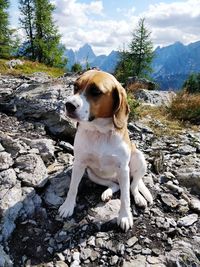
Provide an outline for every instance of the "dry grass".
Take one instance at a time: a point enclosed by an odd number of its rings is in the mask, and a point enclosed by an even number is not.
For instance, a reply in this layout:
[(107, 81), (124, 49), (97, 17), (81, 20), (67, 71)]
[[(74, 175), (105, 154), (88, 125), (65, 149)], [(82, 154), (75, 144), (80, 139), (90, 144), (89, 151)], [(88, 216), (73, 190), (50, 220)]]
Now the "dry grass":
[(22, 65), (20, 65), (15, 68), (11, 69), (8, 67), (6, 63), (9, 60), (0, 59), (0, 74), (9, 75), (19, 75), (24, 74), (26, 75), (31, 74), (35, 72), (44, 72), (53, 77), (58, 77), (64, 74), (64, 69), (49, 67), (44, 64), (41, 64), (41, 63), (24, 60), (21, 60), (25, 63)]
[(188, 121), (195, 124), (199, 124), (200, 126), (200, 93), (198, 94), (189, 94), (184, 92), (177, 95), (178, 96), (174, 99), (170, 108), (170, 112), (172, 116), (173, 117), (183, 121)]
[(176, 135), (180, 133), (185, 129), (191, 129), (195, 131), (199, 131), (200, 127), (190, 124), (192, 123), (182, 121), (176, 118), (172, 117), (172, 116), (167, 108), (160, 107), (144, 106), (140, 106), (138, 112), (140, 114), (140, 118), (150, 127), (151, 127), (154, 132), (157, 136), (167, 135), (171, 136)]

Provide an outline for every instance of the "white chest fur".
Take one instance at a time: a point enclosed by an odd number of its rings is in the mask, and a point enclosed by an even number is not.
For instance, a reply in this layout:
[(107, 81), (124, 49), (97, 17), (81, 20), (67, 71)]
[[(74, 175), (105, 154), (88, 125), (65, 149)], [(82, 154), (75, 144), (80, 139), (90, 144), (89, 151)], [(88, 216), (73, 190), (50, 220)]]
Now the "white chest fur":
[(116, 170), (121, 167), (128, 164), (130, 160), (130, 154), (131, 152), (127, 145), (120, 135), (114, 129), (110, 120), (111, 119), (98, 119), (98, 121), (87, 123), (80, 123), (75, 139), (74, 150), (75, 155), (75, 159), (91, 169), (102, 178), (116, 178)]

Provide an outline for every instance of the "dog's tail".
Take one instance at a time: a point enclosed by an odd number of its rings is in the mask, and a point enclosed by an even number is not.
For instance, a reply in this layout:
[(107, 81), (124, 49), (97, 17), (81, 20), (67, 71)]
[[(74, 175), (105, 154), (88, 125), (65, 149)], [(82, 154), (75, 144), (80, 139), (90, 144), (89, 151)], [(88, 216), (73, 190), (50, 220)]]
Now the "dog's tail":
[(138, 188), (140, 192), (145, 198), (149, 203), (150, 205), (153, 204), (153, 199), (151, 194), (149, 190), (144, 183), (142, 179), (139, 181)]

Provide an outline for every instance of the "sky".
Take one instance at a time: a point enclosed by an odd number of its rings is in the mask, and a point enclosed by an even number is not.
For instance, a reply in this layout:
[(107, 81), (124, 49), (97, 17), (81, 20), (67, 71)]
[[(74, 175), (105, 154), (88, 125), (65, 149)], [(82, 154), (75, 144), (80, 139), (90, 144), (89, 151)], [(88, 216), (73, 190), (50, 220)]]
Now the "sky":
[[(151, 39), (155, 47), (160, 46), (166, 46), (175, 42), (179, 41), (186, 44), (200, 40), (200, 0), (112, 0), (49, 0), (55, 5), (54, 20), (62, 36), (61, 42), (67, 47), (76, 50), (87, 42), (91, 45), (96, 55), (104, 54), (108, 54), (113, 50), (118, 50), (128, 46), (131, 41), (132, 34), (137, 26), (139, 19), (143, 17), (145, 18), (147, 28), (151, 31)], [(11, 27), (17, 28), (20, 36), (24, 34), (18, 22), (19, 13), (17, 0), (10, 0), (10, 21)]]

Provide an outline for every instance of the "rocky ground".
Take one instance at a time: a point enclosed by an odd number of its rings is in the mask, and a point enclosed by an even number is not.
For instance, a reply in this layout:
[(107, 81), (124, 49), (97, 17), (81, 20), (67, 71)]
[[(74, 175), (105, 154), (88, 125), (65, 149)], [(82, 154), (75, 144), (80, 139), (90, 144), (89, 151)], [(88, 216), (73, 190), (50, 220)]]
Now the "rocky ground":
[[(65, 77), (55, 80), (50, 79), (42, 74), (38, 74), (28, 77), (16, 77), (0, 76), (0, 213), (0, 266), (26, 267), (31, 266), (61, 267), (68, 266), (120, 266), (127, 267), (131, 266), (140, 267), (200, 266), (200, 202), (199, 198), (200, 190), (200, 131), (184, 130), (175, 136), (156, 136), (153, 130), (146, 126), (143, 120), (129, 123), (130, 136), (144, 153), (148, 163), (148, 171), (145, 177), (145, 181), (154, 196), (154, 205), (145, 210), (139, 209), (135, 206), (132, 198), (132, 208), (134, 220), (134, 227), (124, 234), (116, 223), (116, 219), (120, 205), (118, 192), (108, 203), (102, 203), (100, 197), (104, 188), (91, 182), (85, 176), (80, 184), (74, 216), (68, 219), (61, 219), (58, 215), (58, 208), (64, 200), (68, 189), (73, 161), (73, 139), (75, 131), (75, 125), (63, 117), (65, 99), (72, 92), (74, 77)], [(153, 121), (159, 125), (164, 126), (158, 121)]]

